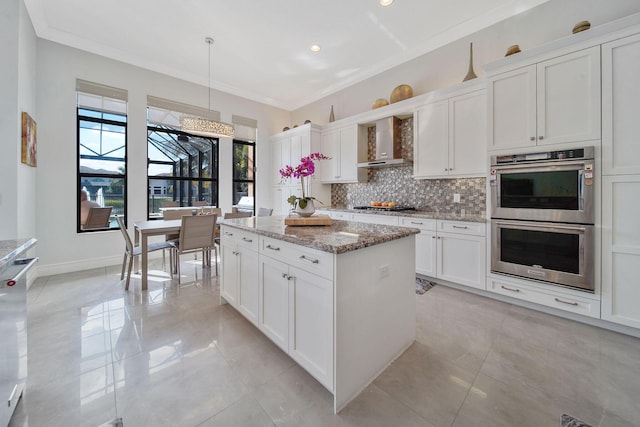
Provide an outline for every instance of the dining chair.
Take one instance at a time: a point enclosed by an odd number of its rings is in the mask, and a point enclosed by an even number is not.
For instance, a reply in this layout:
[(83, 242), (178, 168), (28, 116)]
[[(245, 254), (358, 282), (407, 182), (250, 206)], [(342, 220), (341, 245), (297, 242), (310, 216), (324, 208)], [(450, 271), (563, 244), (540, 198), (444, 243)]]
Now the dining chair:
[(83, 227), (84, 230), (97, 229), (105, 229), (109, 227), (110, 218), (112, 207), (92, 207), (89, 211), (87, 218)]
[(224, 219), (231, 219), (240, 218), (251, 217), (253, 213), (249, 212), (242, 212), (238, 211), (238, 212), (225, 213), (224, 215)]
[(261, 207), (261, 209), (260, 207), (256, 216), (260, 217), (265, 216), (271, 216), (273, 211), (273, 209), (265, 208)]
[[(125, 241), (125, 250), (121, 274), (121, 281), (124, 277), (125, 268), (128, 260), (127, 277), (125, 286), (125, 290), (128, 290), (133, 262), (135, 256), (141, 255), (142, 249), (140, 245), (134, 246), (124, 223), (123, 217), (119, 216), (116, 219)], [(147, 252), (151, 252), (159, 250), (170, 249), (173, 247), (170, 243), (165, 241), (166, 242), (161, 242), (149, 244), (147, 248)], [(165, 265), (164, 251), (163, 253), (163, 270)], [(170, 259), (170, 264), (172, 263)]]
[(183, 216), (181, 225), (179, 241), (174, 241), (168, 242), (173, 248), (172, 262), (174, 263), (175, 270), (178, 276), (178, 285), (180, 282), (180, 255), (187, 253), (192, 253), (203, 252), (203, 258), (202, 262), (203, 266), (210, 265), (211, 261), (211, 250), (215, 251), (216, 267), (216, 275), (218, 274), (217, 259), (217, 248), (214, 244), (214, 233), (217, 215), (198, 215), (194, 216)]

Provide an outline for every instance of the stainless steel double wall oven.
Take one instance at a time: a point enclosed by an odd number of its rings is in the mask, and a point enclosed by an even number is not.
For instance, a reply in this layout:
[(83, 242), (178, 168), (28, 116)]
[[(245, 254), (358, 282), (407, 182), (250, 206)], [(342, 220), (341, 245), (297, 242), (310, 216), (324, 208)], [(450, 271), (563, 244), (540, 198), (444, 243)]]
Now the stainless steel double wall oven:
[(519, 154), (492, 156), (489, 181), (491, 204), (491, 272), (511, 275), (548, 282), (560, 286), (566, 286), (590, 292), (594, 291), (594, 150), (592, 146), (578, 149)]

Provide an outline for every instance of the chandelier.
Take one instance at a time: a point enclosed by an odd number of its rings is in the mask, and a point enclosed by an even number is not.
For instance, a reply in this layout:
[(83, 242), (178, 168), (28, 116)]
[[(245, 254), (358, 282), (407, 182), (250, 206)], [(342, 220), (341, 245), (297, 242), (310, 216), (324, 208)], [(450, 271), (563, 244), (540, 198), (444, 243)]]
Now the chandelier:
[[(181, 116), (181, 129), (185, 132), (201, 136), (210, 137), (217, 137), (234, 138), (234, 129), (233, 125), (226, 123), (195, 116)], [(206, 37), (205, 42), (209, 45), (208, 78), (208, 108), (211, 112), (211, 46), (214, 41), (211, 37)]]

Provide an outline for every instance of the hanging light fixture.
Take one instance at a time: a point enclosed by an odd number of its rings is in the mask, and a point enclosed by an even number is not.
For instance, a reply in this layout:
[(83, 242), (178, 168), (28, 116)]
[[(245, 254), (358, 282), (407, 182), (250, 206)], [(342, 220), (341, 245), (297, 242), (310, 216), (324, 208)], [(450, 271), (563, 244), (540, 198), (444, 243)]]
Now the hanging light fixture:
[[(234, 129), (233, 125), (200, 117), (192, 116), (181, 116), (181, 129), (186, 132), (200, 136), (211, 137), (217, 137), (234, 138)], [(209, 46), (208, 90), (209, 111), (211, 111), (211, 47), (214, 41), (211, 37), (206, 37), (205, 41)]]

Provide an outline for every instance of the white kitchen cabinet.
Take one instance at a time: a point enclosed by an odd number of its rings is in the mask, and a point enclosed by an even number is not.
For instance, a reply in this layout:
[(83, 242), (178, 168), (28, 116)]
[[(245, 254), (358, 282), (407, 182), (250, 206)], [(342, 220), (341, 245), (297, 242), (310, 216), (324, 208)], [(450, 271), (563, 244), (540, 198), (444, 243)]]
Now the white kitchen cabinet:
[(289, 282), (287, 277), (288, 273), (288, 265), (281, 261), (276, 260), (266, 256), (259, 255), (260, 271), (260, 277), (259, 281), (260, 291), (260, 305), (259, 326), (260, 330), (284, 351), (288, 353), (289, 341)]
[(638, 120), (638, 111), (640, 111), (640, 86), (637, 79), (640, 74), (640, 33), (632, 36), (616, 40), (602, 45), (602, 114), (603, 120), (602, 143), (602, 169), (604, 175), (623, 174), (640, 174), (640, 120)]
[(261, 243), (260, 268), (260, 315), (259, 328), (300, 365), (331, 391), (333, 387), (333, 262), (331, 254), (308, 249), (302, 250), (298, 247), (275, 239), (263, 238)]
[(289, 332), (288, 353), (293, 359), (330, 390), (333, 386), (333, 295), (333, 281), (294, 267), (289, 267), (288, 274), (289, 280)]
[(252, 234), (222, 226), (221, 231), (221, 269), (222, 273), (221, 282), (221, 296), (244, 315), (250, 321), (257, 325), (258, 321), (259, 288), (258, 283), (259, 274), (258, 269), (258, 237)]
[(364, 133), (367, 129), (360, 129), (356, 123), (348, 126), (324, 131), (321, 136), (321, 152), (331, 158), (320, 163), (320, 179), (322, 183), (347, 183), (366, 182), (367, 178), (367, 170), (362, 168), (357, 168), (357, 163), (367, 161), (367, 141)]
[[(301, 198), (301, 185), (298, 179), (283, 180), (278, 171), (288, 165), (295, 167), (299, 164), (301, 158), (315, 152), (321, 151), (320, 142), (320, 127), (313, 124), (307, 124), (275, 135), (270, 138), (271, 150), (271, 171), (272, 181), (271, 206), (274, 215), (283, 215), (289, 212), (290, 206), (287, 200), (291, 194)], [(321, 184), (318, 171), (310, 180), (310, 195), (325, 203), (330, 203), (331, 197), (331, 191), (330, 186)], [(320, 164), (326, 161), (315, 162), (317, 169), (321, 170)]]
[(485, 238), (478, 236), (449, 233), (445, 233), (438, 231), (437, 238), (437, 277), (444, 280), (480, 289), (485, 289), (486, 276), (485, 267)]
[(446, 176), (484, 176), (486, 172), (485, 162), (486, 154), (486, 91), (482, 90), (476, 91), (425, 105), (417, 110), (414, 117), (414, 178), (428, 178)]
[(600, 64), (600, 48), (596, 46), (492, 76), (488, 77), (488, 150), (496, 150), (584, 141), (599, 140), (601, 127)]
[(602, 203), (603, 208), (602, 220), (602, 318), (609, 321), (634, 327), (640, 329), (640, 282), (638, 278), (638, 265), (640, 265), (640, 228), (638, 224), (637, 213), (640, 209), (640, 175), (603, 176)]
[(436, 220), (430, 219), (401, 217), (399, 225), (402, 226), (416, 228), (420, 229), (420, 234), (416, 235), (416, 273), (432, 277), (436, 277), (437, 254), (436, 235)]

